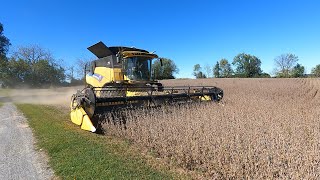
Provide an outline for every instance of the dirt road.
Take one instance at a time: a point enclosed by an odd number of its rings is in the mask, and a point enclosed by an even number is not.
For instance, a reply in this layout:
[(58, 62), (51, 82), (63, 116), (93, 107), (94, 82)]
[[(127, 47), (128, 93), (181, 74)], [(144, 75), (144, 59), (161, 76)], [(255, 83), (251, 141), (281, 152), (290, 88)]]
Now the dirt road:
[(28, 126), (27, 121), (17, 110), (15, 106), (11, 103), (5, 103), (0, 109), (0, 179), (24, 179), (22, 180), (31, 179), (53, 179), (53, 171), (48, 167), (46, 159), (44, 153), (35, 150), (34, 141), (31, 130)]

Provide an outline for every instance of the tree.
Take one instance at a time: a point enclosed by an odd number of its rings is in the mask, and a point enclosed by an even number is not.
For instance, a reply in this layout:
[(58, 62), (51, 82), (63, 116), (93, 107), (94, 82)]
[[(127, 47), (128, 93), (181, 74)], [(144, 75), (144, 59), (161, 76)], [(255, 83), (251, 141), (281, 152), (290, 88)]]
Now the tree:
[(22, 59), (28, 63), (30, 64), (34, 64), (41, 60), (46, 60), (50, 62), (50, 63), (54, 63), (54, 59), (50, 51), (47, 50), (37, 45), (31, 45), (27, 46), (22, 46), (18, 47), (18, 50), (13, 53), (13, 57), (16, 59)]
[(161, 80), (162, 79), (175, 79), (174, 74), (177, 74), (179, 71), (176, 65), (171, 59), (165, 58), (160, 58), (162, 61), (162, 67), (160, 60), (155, 60), (152, 66), (153, 68), (154, 78)]
[(221, 69), (218, 61), (217, 60), (215, 67), (214, 65), (213, 71), (214, 77), (219, 78), (220, 77), (220, 73)]
[(66, 69), (66, 80), (67, 78), (70, 82), (74, 80), (75, 80), (75, 69), (74, 65), (70, 66)]
[(319, 65), (315, 65), (317, 66), (313, 68), (311, 72), (315, 77), (320, 77), (320, 64), (317, 64)]
[(197, 79), (202, 78), (207, 78), (207, 77), (201, 70), (197, 75), (196, 77)]
[(10, 80), (8, 84), (9, 86), (13, 86), (26, 85), (34, 87), (39, 87), (55, 85), (60, 85), (65, 79), (64, 69), (60, 65), (56, 63), (49, 51), (45, 50), (39, 46), (32, 45), (25, 47), (20, 47), (17, 51), (13, 53), (13, 57), (8, 61), (8, 67), (10, 75)]
[[(94, 60), (96, 59), (93, 57), (91, 58), (85, 58), (77, 59), (75, 65), (69, 67), (69, 69), (70, 75), (68, 75), (73, 77), (71, 78), (78, 79), (83, 79), (85, 75), (85, 65), (88, 64)], [(74, 75), (71, 75), (72, 74)]]
[(9, 49), (10, 44), (11, 45), (9, 40), (3, 33), (4, 29), (2, 24), (0, 22), (0, 79), (5, 85), (8, 81), (8, 76), (9, 78), (8, 71), (8, 60), (6, 56)]
[(201, 64), (197, 64), (195, 65), (194, 66), (193, 74), (197, 79), (200, 78), (206, 78), (206, 75), (200, 70), (202, 69), (200, 65)]
[(289, 53), (286, 54), (282, 54), (274, 59), (276, 67), (276, 73), (278, 77), (283, 77), (287, 78), (290, 77), (290, 72), (291, 72), (293, 67), (295, 66), (299, 59), (296, 55)]
[(236, 66), (236, 74), (243, 77), (250, 77), (248, 78), (254, 77), (258, 77), (261, 75), (262, 71), (260, 65), (261, 67), (261, 60), (255, 56), (249, 54), (241, 53), (236, 56), (235, 57), (232, 63), (232, 64)]
[(227, 59), (223, 59), (225, 58), (221, 59), (219, 63), (220, 63), (221, 75), (219, 76), (226, 78), (231, 77), (231, 76), (233, 72), (233, 71), (230, 64)]
[(234, 57), (232, 64), (236, 66), (236, 74), (241, 77), (246, 77), (250, 78), (254, 77), (258, 77), (261, 75), (262, 71), (260, 65), (261, 67), (261, 60), (255, 56), (249, 54), (241, 53)]
[(5, 37), (3, 33), (4, 29), (2, 23), (0, 23), (0, 58), (4, 58), (6, 55), (8, 51), (10, 45), (11, 45), (9, 40), (6, 36)]
[(291, 77), (297, 78), (299, 77), (303, 77), (305, 72), (305, 70), (304, 66), (303, 66), (299, 64), (297, 64), (297, 65), (293, 67), (291, 74)]
[(197, 72), (201, 71), (201, 67), (200, 64), (196, 64), (195, 66), (194, 64), (194, 70), (192, 71)]
[(2, 83), (6, 84), (6, 83), (8, 80), (9, 75), (8, 74), (8, 61), (6, 57), (2, 55), (0, 55), (0, 81), (2, 81)]
[(271, 78), (270, 74), (266, 73), (263, 73), (258, 77), (263, 78)]
[(22, 59), (17, 59), (11, 58), (13, 59), (10, 59), (8, 67), (10, 71), (10, 80), (8, 84), (7, 85), (11, 87), (23, 86), (40, 87), (55, 85), (59, 85), (64, 81), (65, 77), (64, 70), (62, 67), (53, 65), (51, 64), (46, 60), (41, 60), (33, 64), (29, 64), (28, 62)]
[(208, 64), (206, 64), (204, 68), (206, 75), (206, 77), (210, 78), (209, 77), (211, 76), (212, 70), (210, 65)]
[(39, 61), (33, 65), (34, 67), (35, 72), (36, 76), (34, 76), (36, 81), (29, 84), (33, 84), (36, 86), (40, 87), (44, 85), (58, 85), (63, 82), (63, 81), (65, 78), (64, 70), (61, 66), (57, 66), (53, 64), (52, 64), (47, 60), (41, 60)]
[(10, 80), (5, 84), (10, 87), (25, 86), (32, 82), (31, 77), (32, 77), (31, 68), (29, 64), (25, 61), (21, 59), (19, 59), (11, 58), (8, 63), (9, 75), (10, 78), (7, 78)]

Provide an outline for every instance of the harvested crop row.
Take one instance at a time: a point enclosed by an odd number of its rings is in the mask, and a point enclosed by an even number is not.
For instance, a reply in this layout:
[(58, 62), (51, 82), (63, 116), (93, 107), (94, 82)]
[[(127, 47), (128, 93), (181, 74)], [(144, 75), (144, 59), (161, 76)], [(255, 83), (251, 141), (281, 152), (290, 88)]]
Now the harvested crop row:
[[(208, 178), (291, 178), (295, 179), (316, 178), (320, 173), (320, 125), (319, 121), (320, 113), (320, 79), (206, 79), (204, 80), (183, 80), (165, 81), (164, 84), (169, 85), (173, 83), (177, 85), (197, 85), (208, 84), (218, 86), (224, 89), (225, 95), (224, 104), (207, 103), (165, 107), (135, 111), (129, 110), (122, 112), (121, 120), (113, 117), (114, 121), (122, 122), (124, 118), (126, 122), (125, 127), (116, 123), (105, 124), (104, 128), (108, 134), (115, 135), (126, 138), (150, 150), (157, 156), (166, 159), (168, 163), (172, 163), (190, 171), (196, 171)], [(111, 119), (111, 114), (105, 118)]]

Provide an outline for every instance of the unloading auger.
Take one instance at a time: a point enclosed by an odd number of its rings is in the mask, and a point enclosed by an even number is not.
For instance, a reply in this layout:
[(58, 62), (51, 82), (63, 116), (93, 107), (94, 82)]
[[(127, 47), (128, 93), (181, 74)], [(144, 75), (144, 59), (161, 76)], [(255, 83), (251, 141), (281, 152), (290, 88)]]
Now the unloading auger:
[[(185, 86), (165, 87), (159, 82), (152, 77), (152, 60), (157, 59), (158, 56), (145, 50), (136, 48), (119, 46), (115, 47), (107, 47), (104, 43), (100, 42), (88, 48), (88, 49), (99, 58), (93, 61), (85, 66), (85, 88), (72, 95), (71, 102), (71, 118), (72, 122), (78, 125), (83, 129), (88, 131), (95, 132), (98, 124), (93, 122), (92, 119), (96, 112), (100, 112), (108, 107), (121, 106), (127, 107), (130, 106), (157, 106), (165, 104), (184, 102), (203, 101), (214, 101), (219, 102), (223, 97), (223, 90), (214, 86)], [(162, 60), (160, 59), (161, 65)]]

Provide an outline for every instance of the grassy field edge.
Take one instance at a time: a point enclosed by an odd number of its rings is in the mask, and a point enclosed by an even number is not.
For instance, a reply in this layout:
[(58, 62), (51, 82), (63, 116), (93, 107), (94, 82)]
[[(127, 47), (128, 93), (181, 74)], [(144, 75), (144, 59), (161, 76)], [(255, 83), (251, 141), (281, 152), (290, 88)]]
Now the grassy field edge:
[(66, 120), (70, 118), (55, 107), (26, 104), (18, 104), (17, 107), (26, 116), (35, 136), (37, 140), (37, 147), (45, 150), (49, 157), (49, 164), (52, 168), (57, 176), (63, 179), (136, 179), (178, 179), (180, 177), (164, 170), (155, 169), (146, 164), (145, 160), (138, 154), (133, 154), (130, 150), (130, 145), (124, 141), (123, 142), (109, 138), (107, 142), (105, 137), (80, 130), (75, 126), (71, 126), (70, 122)]

